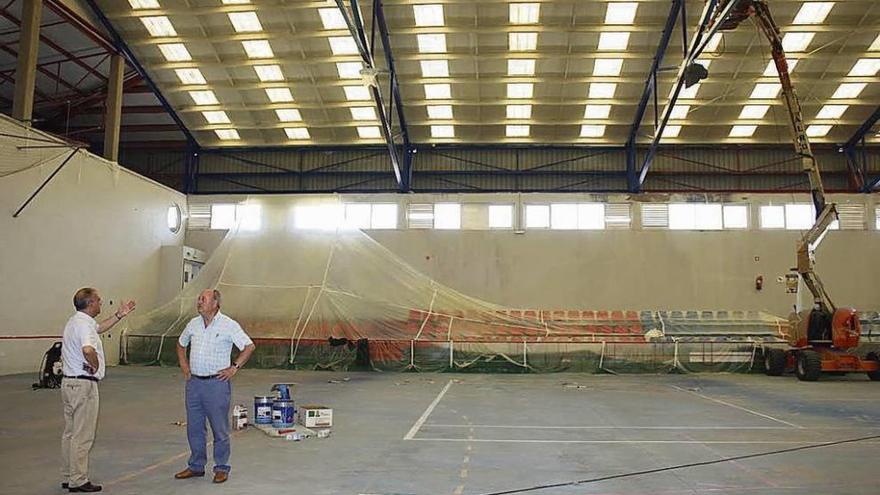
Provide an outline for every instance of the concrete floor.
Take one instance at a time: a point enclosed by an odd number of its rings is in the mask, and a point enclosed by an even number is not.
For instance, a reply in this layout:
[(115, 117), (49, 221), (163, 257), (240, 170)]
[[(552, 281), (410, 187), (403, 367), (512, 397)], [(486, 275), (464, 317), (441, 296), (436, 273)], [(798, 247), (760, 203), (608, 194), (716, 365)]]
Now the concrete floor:
[[(216, 487), (207, 478), (182, 481), (172, 480), (173, 473), (184, 467), (188, 451), (184, 428), (171, 423), (184, 419), (182, 380), (177, 369), (119, 367), (110, 369), (102, 388), (98, 438), (92, 453), (92, 479), (113, 494), (197, 494), (248, 493), (475, 495), (592, 478), (880, 434), (880, 386), (860, 376), (830, 377), (817, 383), (800, 383), (794, 377), (771, 378), (758, 375), (483, 375), (301, 372), (246, 369), (235, 378), (234, 395), (237, 403), (252, 404), (252, 396), (267, 393), (271, 382), (298, 382), (297, 403), (315, 402), (334, 407), (333, 437), (296, 442), (272, 439), (253, 429), (234, 436), (231, 481)], [(510, 493), (545, 494), (857, 494), (880, 494), (880, 478), (876, 470), (880, 441), (872, 440), (570, 486)], [(59, 390), (30, 391), (31, 375), (0, 376), (0, 493), (58, 494), (58, 454), (62, 427)], [(350, 381), (328, 383), (348, 376)]]

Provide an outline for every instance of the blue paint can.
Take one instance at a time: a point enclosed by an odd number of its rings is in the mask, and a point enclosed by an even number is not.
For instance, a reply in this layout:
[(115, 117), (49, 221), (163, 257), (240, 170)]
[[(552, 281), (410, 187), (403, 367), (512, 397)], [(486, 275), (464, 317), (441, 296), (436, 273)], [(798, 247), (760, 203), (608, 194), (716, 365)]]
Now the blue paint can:
[(273, 416), (272, 408), (273, 406), (273, 398), (266, 396), (254, 396), (254, 412), (255, 424), (272, 424)]
[(280, 400), (276, 399), (272, 404), (272, 426), (277, 428), (294, 426), (295, 409), (293, 400)]

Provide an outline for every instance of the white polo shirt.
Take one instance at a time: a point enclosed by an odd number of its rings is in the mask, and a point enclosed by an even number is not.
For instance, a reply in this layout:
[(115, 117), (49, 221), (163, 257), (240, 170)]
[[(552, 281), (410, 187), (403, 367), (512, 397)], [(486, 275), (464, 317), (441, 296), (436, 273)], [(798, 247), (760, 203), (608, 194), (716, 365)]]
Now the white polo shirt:
[[(64, 329), (62, 348), (63, 370), (63, 376), (91, 376), (97, 379), (103, 379), (105, 372), (105, 362), (102, 342), (97, 333), (98, 325), (95, 319), (83, 312), (77, 311), (67, 322)], [(92, 346), (97, 351), (99, 366), (97, 371), (93, 376), (85, 369), (86, 361), (81, 350), (86, 346)]]
[(179, 337), (178, 343), (183, 347), (191, 346), (189, 359), (191, 374), (201, 376), (208, 376), (217, 374), (221, 370), (230, 366), (231, 350), (233, 344), (240, 350), (253, 343), (250, 338), (236, 321), (218, 311), (207, 328), (201, 315), (192, 319), (187, 325)]

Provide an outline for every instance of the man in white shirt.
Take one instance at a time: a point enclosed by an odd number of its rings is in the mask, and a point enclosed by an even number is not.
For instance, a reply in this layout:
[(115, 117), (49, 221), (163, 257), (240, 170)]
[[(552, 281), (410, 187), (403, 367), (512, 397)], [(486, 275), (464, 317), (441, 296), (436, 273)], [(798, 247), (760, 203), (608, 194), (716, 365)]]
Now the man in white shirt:
[(99, 492), (103, 487), (90, 483), (88, 476), (89, 453), (94, 442), (99, 406), (98, 384), (105, 374), (103, 346), (98, 334), (108, 331), (135, 308), (135, 301), (124, 302), (113, 316), (99, 323), (94, 318), (101, 313), (102, 299), (95, 288), (82, 288), (75, 293), (73, 301), (76, 312), (68, 321), (64, 330), (62, 348), (63, 371), (62, 398), (65, 426), (62, 438), (62, 488), (67, 488), (71, 492)]
[[(206, 419), (210, 424), (213, 435), (214, 483), (222, 483), (228, 480), (230, 448), (230, 419), (231, 379), (247, 361), (255, 349), (255, 345), (238, 323), (220, 312), (221, 295), (218, 290), (207, 289), (201, 293), (197, 302), (198, 316), (191, 320), (180, 335), (177, 345), (178, 360), (186, 381), (185, 394), (187, 417), (187, 434), (191, 452), (187, 469), (175, 474), (176, 479), (185, 479), (204, 476), (207, 459), (206, 436)], [(230, 365), (231, 351), (234, 344), (240, 351), (235, 363)], [(189, 361), (186, 354), (186, 347), (190, 348)]]

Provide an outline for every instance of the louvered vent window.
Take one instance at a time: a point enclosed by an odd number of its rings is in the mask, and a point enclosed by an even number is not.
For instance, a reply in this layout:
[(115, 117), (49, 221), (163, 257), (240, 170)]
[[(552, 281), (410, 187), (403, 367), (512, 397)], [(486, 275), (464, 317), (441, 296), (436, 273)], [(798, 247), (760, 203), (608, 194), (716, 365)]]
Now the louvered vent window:
[(630, 227), (632, 221), (630, 208), (630, 204), (626, 203), (610, 203), (605, 205), (605, 227), (608, 229), (626, 229)]
[(187, 225), (189, 230), (209, 230), (211, 225), (211, 204), (195, 204), (193, 205), (189, 205), (189, 215)]
[(407, 215), (408, 227), (412, 229), (429, 229), (433, 228), (434, 222), (434, 210), (432, 204), (408, 204)]
[(642, 222), (642, 227), (647, 228), (667, 228), (669, 223), (668, 220), (668, 204), (641, 204)]

